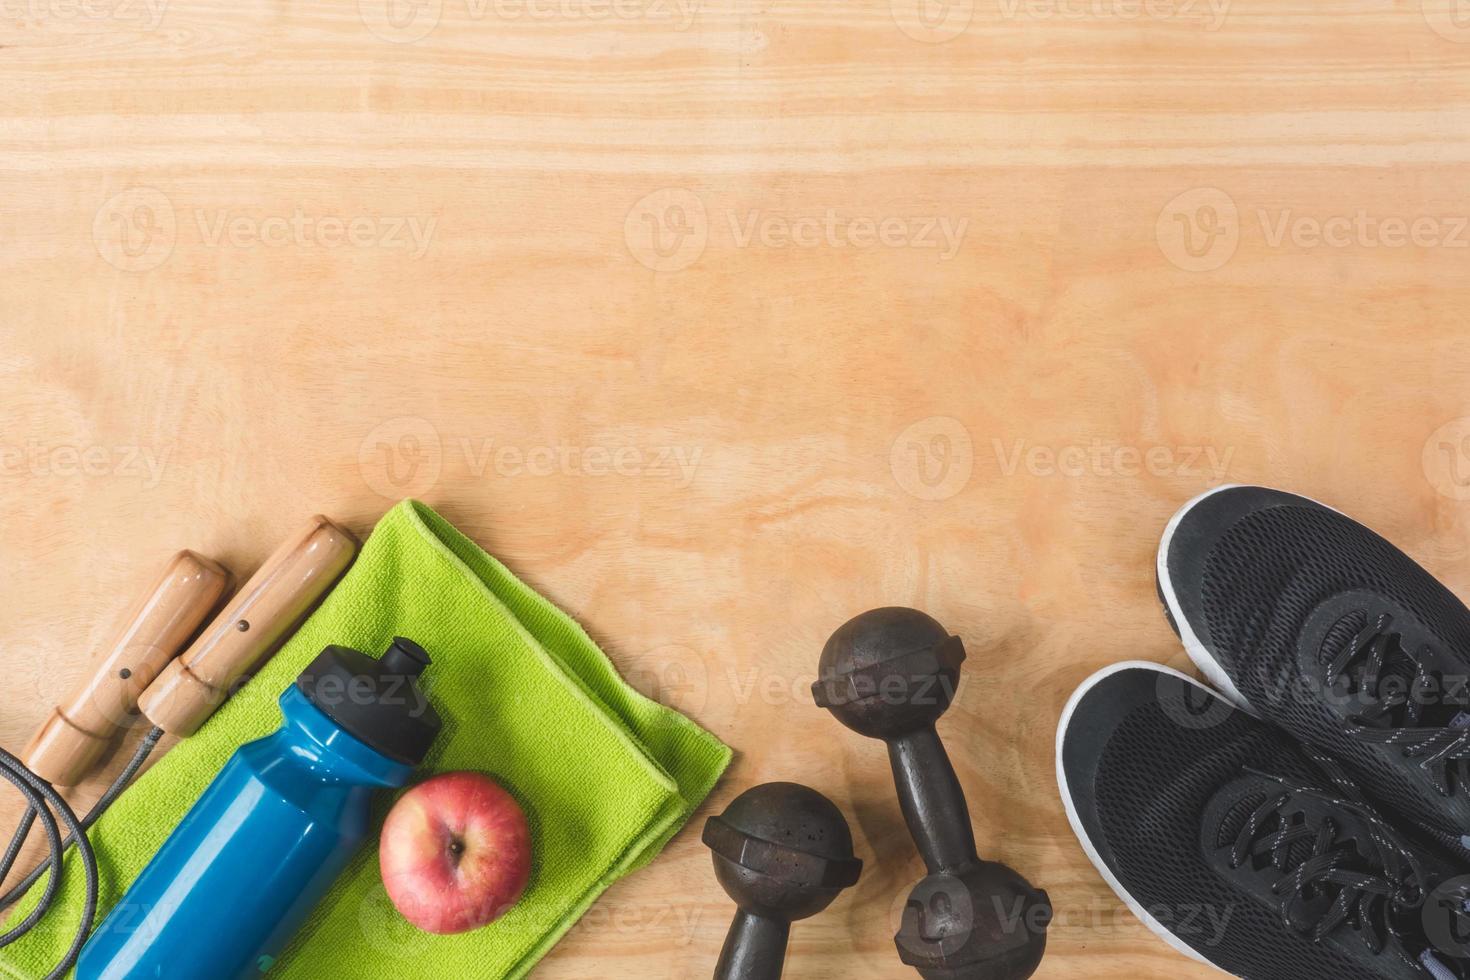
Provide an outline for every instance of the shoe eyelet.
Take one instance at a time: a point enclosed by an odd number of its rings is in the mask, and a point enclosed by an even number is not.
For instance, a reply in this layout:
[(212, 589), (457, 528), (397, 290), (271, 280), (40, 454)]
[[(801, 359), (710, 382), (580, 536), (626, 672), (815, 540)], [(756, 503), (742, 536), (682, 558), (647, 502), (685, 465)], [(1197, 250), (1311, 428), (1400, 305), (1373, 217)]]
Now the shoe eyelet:
[(1423, 890), (1418, 885), (1409, 884), (1394, 895), (1392, 900), (1395, 904), (1409, 908), (1416, 908), (1423, 904), (1425, 897)]

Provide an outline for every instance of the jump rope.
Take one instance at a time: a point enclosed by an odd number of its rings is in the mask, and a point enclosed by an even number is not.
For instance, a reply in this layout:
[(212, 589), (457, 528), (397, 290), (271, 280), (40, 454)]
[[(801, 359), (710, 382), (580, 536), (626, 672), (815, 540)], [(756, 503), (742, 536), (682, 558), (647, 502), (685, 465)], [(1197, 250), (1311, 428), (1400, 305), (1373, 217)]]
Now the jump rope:
[[(85, 891), (81, 918), (69, 949), (45, 980), (58, 980), (73, 968), (92, 929), (100, 893), (98, 860), (86, 833), (138, 774), (165, 734), (190, 737), (226, 699), (295, 629), (356, 557), (357, 541), (349, 532), (319, 514), (279, 548), (201, 632), (200, 628), (230, 590), (231, 574), (220, 564), (188, 550), (177, 553), (127, 618), (125, 626), (97, 660), (93, 672), (65, 702), (53, 709), (20, 758), (0, 748), (0, 776), (19, 791), (28, 805), (0, 860), (0, 884), (4, 884), (37, 822), (46, 836), (49, 854), (37, 867), (0, 895), (0, 913), (10, 909), (49, 871), (48, 882), (35, 908), (0, 937), (0, 948), (19, 940), (44, 920), (58, 899), (63, 855), (74, 845), (83, 870)], [(119, 736), (141, 716), (152, 724), (126, 765), (82, 818), (57, 789), (76, 786), (101, 763)]]

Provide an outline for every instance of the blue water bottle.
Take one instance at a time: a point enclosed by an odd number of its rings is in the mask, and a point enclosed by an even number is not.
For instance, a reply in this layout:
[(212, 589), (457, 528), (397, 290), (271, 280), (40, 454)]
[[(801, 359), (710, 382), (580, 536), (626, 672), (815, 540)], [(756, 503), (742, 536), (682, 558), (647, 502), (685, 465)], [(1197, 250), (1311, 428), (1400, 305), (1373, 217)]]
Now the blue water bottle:
[(265, 973), (366, 837), (373, 791), (404, 785), (433, 742), (441, 723), (416, 680), (431, 660), (420, 646), (399, 636), (380, 659), (346, 647), (328, 646), (278, 700), (285, 720), (278, 732), (239, 748), (83, 948), (76, 970), (77, 980), (249, 980)]

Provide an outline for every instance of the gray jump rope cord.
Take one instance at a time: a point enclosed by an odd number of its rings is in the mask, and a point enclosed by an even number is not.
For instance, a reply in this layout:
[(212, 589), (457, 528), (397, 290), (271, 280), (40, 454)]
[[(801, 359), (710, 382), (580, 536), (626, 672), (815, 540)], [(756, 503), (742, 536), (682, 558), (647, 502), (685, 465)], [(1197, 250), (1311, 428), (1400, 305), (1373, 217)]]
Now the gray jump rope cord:
[[(17, 884), (0, 896), (0, 911), (8, 909), (44, 874), (51, 870), (44, 893), (37, 905), (22, 922), (0, 936), (0, 948), (8, 945), (29, 932), (49, 911), (54, 903), (60, 878), (59, 870), (65, 850), (75, 842), (86, 878), (84, 905), (76, 934), (63, 960), (47, 975), (46, 980), (59, 980), (72, 969), (90, 932), (99, 897), (98, 861), (85, 833), (126, 788), (163, 736), (163, 729), (155, 727), (149, 731), (126, 766), (84, 818), (79, 819), (73, 809), (51, 786), (10, 753), (0, 748), (0, 776), (21, 792), (29, 805), (0, 862), (0, 883), (7, 877), (38, 816), (48, 840), (50, 856)], [(69, 831), (64, 839), (59, 832), (62, 824)]]

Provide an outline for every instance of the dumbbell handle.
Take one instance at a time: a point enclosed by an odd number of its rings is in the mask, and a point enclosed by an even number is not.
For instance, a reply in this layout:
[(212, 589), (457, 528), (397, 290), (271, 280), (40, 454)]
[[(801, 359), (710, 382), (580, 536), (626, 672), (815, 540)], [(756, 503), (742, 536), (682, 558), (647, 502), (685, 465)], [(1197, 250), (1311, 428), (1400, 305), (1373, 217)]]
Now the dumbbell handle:
[(935, 728), (932, 726), (894, 737), (887, 744), (902, 812), (912, 837), (930, 873), (951, 872), (978, 862), (977, 848), (966, 800), (952, 763)]
[(786, 921), (762, 916), (740, 909), (736, 913), (728, 932), (714, 975), (714, 980), (781, 980), (791, 925)]

